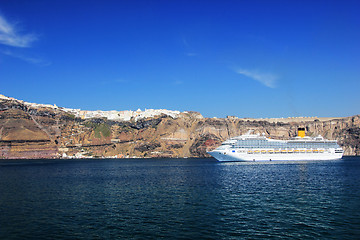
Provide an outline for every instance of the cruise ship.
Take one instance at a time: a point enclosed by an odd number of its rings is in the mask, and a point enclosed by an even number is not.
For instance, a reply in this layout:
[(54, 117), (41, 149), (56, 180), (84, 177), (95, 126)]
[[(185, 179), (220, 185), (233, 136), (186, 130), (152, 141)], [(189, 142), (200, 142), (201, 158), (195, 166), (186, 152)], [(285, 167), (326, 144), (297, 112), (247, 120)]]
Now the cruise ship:
[(219, 161), (284, 161), (307, 160), (332, 160), (341, 159), (344, 152), (342, 148), (338, 145), (336, 140), (328, 140), (323, 138), (322, 136), (312, 137), (305, 136), (305, 128), (298, 128), (298, 136), (288, 140), (277, 140), (268, 138), (263, 135), (256, 134), (251, 134), (252, 130), (245, 134), (237, 137), (231, 138), (222, 143), (222, 145), (212, 151), (208, 152), (208, 153)]

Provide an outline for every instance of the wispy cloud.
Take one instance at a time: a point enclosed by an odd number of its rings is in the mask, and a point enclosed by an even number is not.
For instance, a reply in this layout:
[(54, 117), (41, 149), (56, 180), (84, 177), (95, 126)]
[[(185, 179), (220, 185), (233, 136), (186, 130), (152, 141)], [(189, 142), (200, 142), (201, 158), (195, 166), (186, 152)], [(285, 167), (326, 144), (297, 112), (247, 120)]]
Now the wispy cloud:
[[(0, 45), (5, 45), (9, 47), (7, 48), (13, 47), (22, 49), (31, 47), (32, 43), (38, 40), (37, 35), (30, 33), (22, 33), (19, 28), (17, 24), (11, 23), (0, 14)], [(0, 49), (0, 53), (11, 57), (16, 58), (29, 63), (40, 66), (47, 66), (51, 64), (51, 62), (37, 57), (28, 57), (18, 52), (24, 50), (16, 50), (12, 48), (14, 50), (4, 49), (6, 50)]]
[(186, 36), (182, 36), (182, 41), (185, 52), (184, 54), (189, 57), (195, 57), (199, 55), (199, 54), (193, 51), (192, 48), (189, 43), (185, 37)]
[(0, 50), (1, 53), (5, 55), (9, 56), (22, 60), (26, 62), (40, 66), (47, 66), (51, 65), (51, 62), (46, 60), (44, 60), (40, 58), (28, 57), (14, 52), (9, 50)]
[(243, 75), (257, 81), (270, 88), (276, 88), (276, 86), (277, 80), (280, 78), (276, 75), (271, 73), (261, 73), (257, 71), (251, 71), (244, 69), (236, 69), (235, 72), (239, 74)]
[(34, 34), (23, 34), (19, 33), (19, 28), (18, 30), (15, 24), (13, 24), (9, 23), (4, 17), (0, 15), (0, 44), (1, 44), (14, 47), (20, 47), (22, 48), (26, 47), (30, 47), (32, 43), (38, 39), (38, 37)]
[(184, 54), (187, 56), (192, 57), (198, 56), (198, 54), (193, 52), (188, 52)]
[(184, 45), (184, 46), (188, 47), (189, 45), (189, 44), (186, 38), (184, 37), (186, 36), (182, 36), (182, 42)]
[(177, 80), (172, 83), (175, 85), (180, 85), (184, 84), (184, 82), (179, 80)]

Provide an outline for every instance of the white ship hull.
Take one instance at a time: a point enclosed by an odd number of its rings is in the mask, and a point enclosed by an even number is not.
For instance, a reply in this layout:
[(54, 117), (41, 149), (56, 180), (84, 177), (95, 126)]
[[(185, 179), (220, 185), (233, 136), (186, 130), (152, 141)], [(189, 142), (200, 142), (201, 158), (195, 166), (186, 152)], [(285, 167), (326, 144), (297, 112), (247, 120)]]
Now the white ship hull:
[(332, 160), (341, 159), (344, 152), (341, 147), (337, 144), (336, 140), (327, 140), (320, 136), (314, 137), (304, 137), (304, 129), (298, 129), (302, 132), (301, 136), (296, 137), (289, 140), (278, 140), (267, 138), (264, 136), (250, 134), (250, 131), (246, 134), (237, 137), (231, 138), (222, 143), (222, 145), (212, 151), (208, 152), (208, 153), (219, 161), (290, 161), (313, 160)]
[(219, 161), (242, 161), (246, 162), (261, 161), (292, 161), (315, 160), (337, 160), (342, 158), (343, 153), (270, 153), (252, 153), (254, 154), (232, 152), (230, 151), (228, 152), (215, 150), (208, 153)]

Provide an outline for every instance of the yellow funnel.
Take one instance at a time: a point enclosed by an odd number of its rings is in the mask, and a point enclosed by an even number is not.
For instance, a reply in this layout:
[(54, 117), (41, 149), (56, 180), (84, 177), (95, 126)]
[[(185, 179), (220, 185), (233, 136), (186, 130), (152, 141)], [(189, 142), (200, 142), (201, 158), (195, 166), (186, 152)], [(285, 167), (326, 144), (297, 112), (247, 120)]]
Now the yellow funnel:
[(302, 138), (305, 137), (305, 128), (298, 128), (298, 136)]

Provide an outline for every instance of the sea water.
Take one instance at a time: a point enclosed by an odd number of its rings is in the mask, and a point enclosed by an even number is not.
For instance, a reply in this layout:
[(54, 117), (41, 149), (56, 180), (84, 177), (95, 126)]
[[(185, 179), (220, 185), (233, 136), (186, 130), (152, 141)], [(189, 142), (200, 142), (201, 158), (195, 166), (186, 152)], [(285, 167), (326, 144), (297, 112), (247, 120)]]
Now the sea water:
[(360, 157), (346, 157), (342, 160), (334, 161), (245, 163), (235, 162), (221, 163), (213, 159), (113, 159), (73, 160), (0, 160), (0, 239), (264, 239), (360, 239)]

